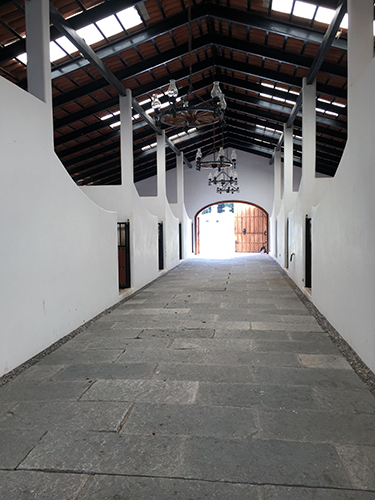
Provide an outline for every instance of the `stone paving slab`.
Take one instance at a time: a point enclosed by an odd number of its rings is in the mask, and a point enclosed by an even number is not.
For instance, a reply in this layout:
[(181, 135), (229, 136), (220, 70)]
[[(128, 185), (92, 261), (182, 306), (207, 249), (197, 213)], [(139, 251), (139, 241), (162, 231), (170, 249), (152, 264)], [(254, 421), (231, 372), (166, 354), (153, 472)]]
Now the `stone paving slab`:
[(139, 475), (170, 477), (178, 477), (181, 473), (181, 455), (184, 438), (165, 436), (136, 436), (114, 433), (66, 431), (49, 431), (21, 463), (17, 469), (34, 469), (66, 472), (75, 470), (84, 473)]
[(219, 350), (209, 350), (204, 356), (202, 352), (204, 360), (207, 364), (220, 365), (231, 365), (268, 366), (273, 363), (277, 366), (284, 366), (297, 367), (301, 366), (298, 358), (295, 353), (271, 352), (245, 352), (241, 350), (232, 351)]
[[(375, 399), (335, 347), (326, 333), (324, 323), (316, 320), (268, 255), (239, 255), (229, 260), (192, 259), (183, 263), (103, 315), (55, 351), (0, 388), (0, 500), (34, 500), (26, 489), (36, 488), (35, 499), (55, 500), (95, 500), (170, 500), (232, 499), (281, 500), (368, 500), (375, 497), (374, 463), (375, 459), (374, 427)], [(1, 480), (5, 476), (12, 489), (6, 489)]]
[(310, 368), (317, 368), (340, 369), (346, 369), (351, 370), (349, 363), (340, 355), (309, 354), (298, 354), (299, 358), (303, 367)]
[(0, 471), (0, 498), (4, 500), (77, 500), (78, 495), (83, 489), (89, 478), (88, 476), (77, 474), (59, 474), (44, 472), (22, 471), (8, 471), (4, 472)]
[(288, 367), (275, 367), (259, 366), (254, 369), (254, 380), (258, 383), (273, 384), (285, 386), (306, 386), (324, 388), (334, 388), (338, 390), (347, 389), (363, 389), (363, 383), (353, 371), (344, 369), (309, 369), (307, 368), (299, 369)]
[(355, 413), (375, 413), (375, 399), (369, 391), (365, 387), (354, 389), (342, 389), (338, 390), (334, 388), (326, 389), (315, 387), (317, 388), (313, 388), (317, 405), (317, 409), (323, 409), (327, 411), (331, 411)]
[(208, 437), (249, 438), (258, 433), (257, 414), (253, 409), (245, 408), (237, 408), (196, 405), (147, 404), (137, 403), (132, 410), (121, 432), (127, 434), (158, 435), (203, 436)]
[(294, 331), (301, 332), (307, 331), (308, 332), (322, 332), (322, 330), (318, 324), (312, 323), (288, 323), (284, 322), (251, 322), (251, 328), (255, 330), (276, 331), (286, 331), (290, 332)]
[(86, 380), (84, 381), (63, 381), (59, 382), (45, 381), (41, 382), (35, 381), (16, 381), (12, 384), (8, 384), (1, 388), (0, 395), (0, 401), (44, 401), (67, 400), (76, 400), (89, 388), (92, 383), (91, 381)]
[(354, 488), (366, 490), (372, 490), (375, 499), (375, 450), (374, 446), (354, 446), (342, 445), (337, 447), (338, 454), (353, 484)]
[(117, 432), (126, 414), (130, 408), (130, 403), (97, 402), (86, 402), (54, 401), (45, 403), (35, 402), (19, 403), (4, 415), (0, 419), (0, 429), (35, 430), (40, 430), (46, 432), (50, 429), (85, 430), (103, 431), (110, 432)]
[(251, 339), (220, 339), (214, 338), (212, 339), (196, 339), (192, 340), (180, 339), (175, 339), (172, 345), (171, 344), (171, 349), (187, 349), (210, 350), (215, 349), (224, 350), (239, 351), (243, 352), (248, 351), (252, 351), (253, 348)]
[[(41, 381), (51, 379), (63, 369), (65, 365), (58, 365), (60, 364), (53, 365), (49, 365), (37, 364), (30, 367), (18, 375), (17, 380), (18, 382), (23, 381)], [(1, 400), (1, 394), (0, 397)]]
[(264, 500), (297, 500), (301, 499), (306, 500), (373, 500), (374, 496), (374, 492), (357, 491), (340, 489), (312, 488), (304, 488), (284, 486), (264, 486)]
[(123, 353), (124, 349), (120, 348), (121, 349), (105, 349), (99, 351), (97, 350), (73, 351), (66, 352), (59, 349), (53, 352), (39, 361), (40, 365), (69, 364), (76, 364), (80, 363), (85, 364), (113, 362)]
[[(107, 330), (93, 332), (88, 329), (82, 332), (76, 337), (72, 339), (72, 343), (86, 344), (88, 348), (92, 342), (103, 341), (110, 341), (111, 339), (115, 339), (125, 341), (136, 338), (143, 330), (143, 328), (132, 328), (122, 328), (121, 331)], [(115, 324), (116, 322), (112, 323)]]
[(198, 383), (193, 381), (168, 381), (154, 380), (150, 381), (146, 380), (97, 380), (91, 387), (81, 398), (82, 401), (126, 401), (149, 402), (156, 402), (180, 404), (192, 404), (195, 400), (198, 387)]
[(160, 363), (156, 371), (153, 378), (161, 380), (179, 380), (198, 381), (211, 382), (246, 383), (253, 382), (254, 380), (252, 367), (244, 365), (240, 366), (222, 365), (193, 364), (183, 363)]
[(174, 330), (165, 328), (167, 329), (144, 329), (138, 337), (144, 339), (155, 337), (160, 338), (166, 337), (164, 338), (212, 338), (215, 334), (215, 330), (211, 328), (197, 329), (174, 329)]
[(194, 437), (186, 440), (183, 455), (182, 468), (185, 477), (190, 478), (217, 481), (245, 482), (261, 484), (290, 484), (315, 487), (344, 487), (348, 488), (352, 486), (333, 446), (328, 444), (319, 444), (279, 441), (245, 440), (228, 440), (217, 438)]
[(246, 384), (211, 383), (200, 383), (196, 400), (198, 404), (207, 404), (221, 406), (254, 407), (285, 409), (295, 410), (305, 408), (305, 409), (314, 408), (315, 404), (312, 391), (308, 386), (294, 387), (272, 386), (262, 385)]
[(98, 476), (93, 478), (82, 500), (123, 500), (127, 499), (132, 500), (223, 500), (263, 500), (262, 489), (258, 486), (243, 484), (231, 484), (222, 482), (216, 483), (192, 480), (136, 477), (104, 476)]
[(123, 353), (127, 349), (138, 347), (136, 348), (144, 349), (148, 347), (153, 348), (163, 349), (167, 348), (170, 342), (170, 338), (160, 338), (155, 335), (155, 337), (151, 336), (150, 338), (145, 339), (141, 339), (140, 336), (144, 330), (140, 330), (137, 337), (131, 338), (125, 338), (118, 332), (114, 334), (109, 338), (102, 338), (98, 337), (96, 341), (94, 340), (89, 343), (86, 350), (95, 349), (121, 349)]
[(203, 350), (186, 350), (170, 349), (148, 348), (141, 349), (134, 347), (125, 350), (125, 351), (116, 361), (116, 363), (125, 363), (136, 362), (141, 359), (145, 362), (163, 362), (199, 363), (203, 363), (207, 355)]
[(96, 364), (70, 365), (62, 368), (53, 378), (54, 381), (71, 380), (84, 380), (111, 379), (150, 379), (158, 365), (155, 363), (107, 363), (105, 364)]
[(321, 339), (312, 341), (304, 340), (303, 341), (295, 340), (289, 342), (285, 342), (271, 341), (273, 342), (258, 340), (254, 342), (254, 350), (258, 352), (267, 352), (271, 351), (284, 352), (291, 352), (309, 354), (335, 354), (339, 353), (337, 349), (328, 338)]
[(0, 469), (15, 469), (20, 463), (40, 441), (45, 433), (45, 431), (39, 430), (20, 430), (0, 429)]
[(300, 410), (286, 411), (288, 410), (259, 411), (259, 424), (262, 430), (256, 437), (260, 439), (278, 439), (290, 441), (309, 442), (327, 442), (337, 444), (350, 444), (375, 445), (375, 437), (374, 414), (368, 414), (342, 413), (323, 411), (307, 411), (299, 409)]

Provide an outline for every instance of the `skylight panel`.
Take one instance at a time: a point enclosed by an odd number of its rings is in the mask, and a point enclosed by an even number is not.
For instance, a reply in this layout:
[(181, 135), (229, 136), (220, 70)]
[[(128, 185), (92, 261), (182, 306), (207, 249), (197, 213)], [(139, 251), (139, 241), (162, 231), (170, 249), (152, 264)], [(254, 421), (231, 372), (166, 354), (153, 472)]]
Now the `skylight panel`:
[(77, 31), (78, 35), (85, 40), (85, 42), (89, 45), (91, 45), (95, 43), (104, 39), (100, 32), (99, 31), (94, 24), (90, 24), (90, 25), (84, 27), (78, 30)]
[(100, 118), (102, 120), (106, 120), (113, 117), (114, 116), (116, 116), (120, 114), (120, 110), (117, 110), (112, 113), (105, 115)]
[(316, 5), (311, 4), (297, 0), (295, 3), (293, 11), (293, 15), (296, 16), (306, 19), (313, 19), (316, 9)]
[(124, 27), (127, 30), (131, 28), (139, 25), (143, 23), (137, 11), (134, 7), (130, 7), (128, 8), (123, 10), (117, 13), (117, 16)]
[(62, 58), (66, 56), (66, 53), (54, 42), (50, 42), (49, 45), (49, 51), (50, 61), (52, 62)]
[(273, 99), (276, 101), (283, 102), (284, 104), (285, 100), (284, 98), (281, 98), (277, 96), (273, 96)]
[(273, 0), (272, 5), (272, 10), (276, 10), (275, 11), (284, 13), (291, 14), (293, 6), (293, 0)]
[(315, 21), (327, 24), (330, 24), (334, 16), (335, 12), (333, 9), (329, 9), (324, 7), (319, 7), (316, 14), (315, 19)]
[(347, 12), (344, 16), (340, 25), (341, 28), (348, 29), (349, 20)]
[(27, 63), (27, 54), (25, 53), (23, 53), (19, 55), (15, 58), (17, 59), (22, 62), (22, 63), (26, 65)]
[(67, 37), (63, 36), (55, 40), (56, 43), (60, 46), (69, 54), (71, 54), (79, 50), (76, 47)]
[(110, 124), (110, 127), (115, 128), (121, 125), (121, 121), (117, 121), (119, 122), (116, 122), (112, 124)]
[(104, 35), (104, 36), (108, 38), (114, 35), (122, 32), (123, 30), (120, 24), (117, 19), (114, 15), (111, 15), (101, 20), (96, 22), (96, 24)]

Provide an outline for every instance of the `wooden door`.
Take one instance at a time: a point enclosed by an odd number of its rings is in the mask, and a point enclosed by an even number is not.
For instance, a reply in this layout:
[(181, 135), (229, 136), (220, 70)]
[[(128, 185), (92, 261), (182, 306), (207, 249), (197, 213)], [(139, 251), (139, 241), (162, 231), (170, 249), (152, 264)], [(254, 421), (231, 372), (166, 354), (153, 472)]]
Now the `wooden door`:
[(235, 203), (234, 208), (235, 242), (236, 252), (259, 253), (264, 249), (264, 252), (268, 252), (268, 218), (266, 213), (258, 207), (252, 205), (241, 203)]

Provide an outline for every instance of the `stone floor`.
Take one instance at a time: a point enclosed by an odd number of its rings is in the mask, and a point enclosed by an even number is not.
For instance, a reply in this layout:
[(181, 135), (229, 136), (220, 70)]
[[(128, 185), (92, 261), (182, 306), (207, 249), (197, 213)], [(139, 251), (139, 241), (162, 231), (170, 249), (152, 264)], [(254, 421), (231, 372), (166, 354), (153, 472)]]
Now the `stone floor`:
[(187, 500), (375, 500), (375, 399), (297, 296), (279, 269), (267, 255), (247, 255), (228, 260), (191, 259), (185, 262), (92, 324), (78, 335), (0, 388), (0, 500), (166, 500), (170, 499)]

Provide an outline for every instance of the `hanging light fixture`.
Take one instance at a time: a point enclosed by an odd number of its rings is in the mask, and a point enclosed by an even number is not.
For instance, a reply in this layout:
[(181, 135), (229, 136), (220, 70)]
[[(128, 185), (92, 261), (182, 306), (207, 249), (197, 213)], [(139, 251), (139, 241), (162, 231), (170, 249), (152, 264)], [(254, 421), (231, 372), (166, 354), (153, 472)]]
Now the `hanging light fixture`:
[(151, 105), (155, 112), (155, 120), (169, 126), (177, 128), (183, 127), (185, 128), (198, 127), (217, 123), (223, 120), (224, 116), (224, 112), (227, 106), (224, 95), (217, 81), (213, 82), (213, 87), (211, 91), (211, 100), (193, 104), (190, 102), (194, 95), (190, 90), (180, 101), (177, 101), (178, 91), (175, 80), (171, 79), (166, 93), (169, 103), (168, 107), (162, 110), (162, 104), (157, 94), (153, 94)]
[(195, 159), (196, 163), (196, 169), (200, 171), (203, 168), (207, 168), (215, 170), (213, 174), (210, 172), (208, 176), (208, 186), (214, 185), (217, 186), (217, 193), (232, 193), (239, 192), (238, 177), (236, 170), (237, 158), (237, 154), (235, 150), (232, 150), (230, 159), (225, 155), (224, 148), (220, 147), (217, 153), (214, 146), (214, 149), (203, 157), (201, 148), (198, 148)]
[(171, 127), (184, 128), (198, 127), (217, 123), (223, 120), (224, 116), (224, 112), (227, 106), (224, 95), (221, 89), (218, 81), (214, 81), (211, 93), (211, 100), (205, 101), (199, 97), (201, 102), (193, 104), (192, 99), (196, 97), (193, 90), (192, 83), (192, 38), (193, 36), (191, 22), (191, 1), (188, 8), (188, 16), (189, 38), (188, 48), (189, 54), (189, 88), (187, 94), (178, 100), (178, 90), (175, 79), (171, 79), (166, 93), (169, 102), (167, 107), (163, 110), (163, 106), (157, 94), (153, 94), (151, 105), (154, 110), (156, 124), (161, 123)]

